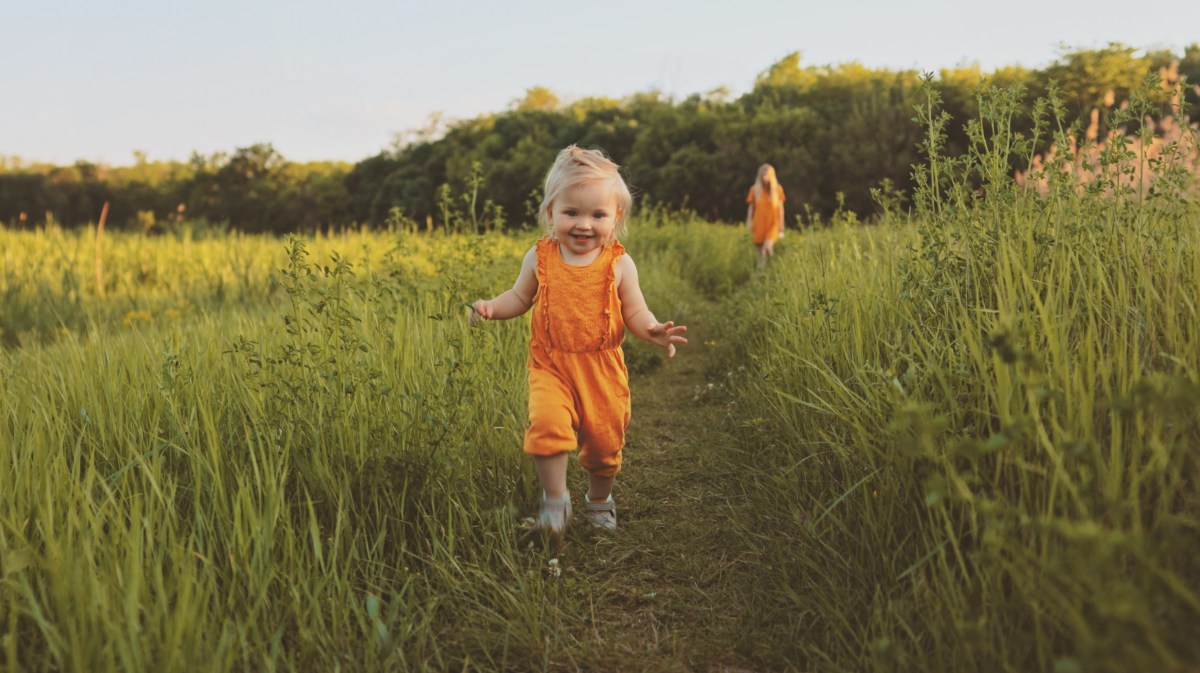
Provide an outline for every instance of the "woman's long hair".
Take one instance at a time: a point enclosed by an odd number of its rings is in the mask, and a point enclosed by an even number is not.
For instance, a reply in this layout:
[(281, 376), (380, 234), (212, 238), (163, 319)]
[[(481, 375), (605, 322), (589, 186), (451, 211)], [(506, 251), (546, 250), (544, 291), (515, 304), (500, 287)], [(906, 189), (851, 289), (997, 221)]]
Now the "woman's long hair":
[(775, 170), (771, 164), (764, 163), (758, 169), (754, 185), (755, 195), (756, 201), (761, 198), (764, 192), (768, 195), (772, 203), (778, 204), (780, 191), (778, 187), (778, 183)]

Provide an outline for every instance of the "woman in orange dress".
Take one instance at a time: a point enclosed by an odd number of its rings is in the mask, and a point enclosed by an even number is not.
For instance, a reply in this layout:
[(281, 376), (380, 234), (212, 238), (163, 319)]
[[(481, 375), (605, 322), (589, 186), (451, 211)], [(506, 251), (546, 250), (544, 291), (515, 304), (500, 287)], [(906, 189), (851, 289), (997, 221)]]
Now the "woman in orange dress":
[(757, 249), (758, 268), (763, 268), (768, 264), (773, 252), (773, 245), (778, 238), (782, 237), (784, 228), (784, 202), (786, 198), (784, 191), (778, 182), (774, 168), (769, 164), (764, 163), (758, 169), (756, 179), (747, 196), (748, 209), (747, 214), (747, 228)]

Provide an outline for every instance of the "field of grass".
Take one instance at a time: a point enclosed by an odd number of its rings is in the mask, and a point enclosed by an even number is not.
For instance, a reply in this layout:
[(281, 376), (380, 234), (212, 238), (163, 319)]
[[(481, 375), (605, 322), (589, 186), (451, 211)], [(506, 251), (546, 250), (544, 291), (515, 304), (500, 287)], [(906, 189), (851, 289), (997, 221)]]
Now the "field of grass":
[[(202, 662), (211, 670), (390, 666), (441, 669), (473, 661), (483, 668), (526, 668), (531, 661), (552, 661), (553, 618), (561, 608), (546, 598), (558, 585), (545, 579), (546, 558), (517, 545), (519, 515), (531, 512), (538, 492), (519, 449), (524, 423), (525, 321), (467, 329), (464, 303), (509, 285), (532, 236), (440, 237), (357, 234), (316, 242), (309, 256), (302, 242), (259, 238), (192, 242), (109, 235), (112, 276), (127, 279), (152, 258), (164, 286), (203, 287), (203, 279), (233, 274), (230, 247), (241, 247), (251, 267), (233, 286), (236, 300), (195, 292), (184, 315), (167, 315), (171, 293), (152, 283), (128, 282), (99, 294), (77, 277), (67, 255), (21, 306), (27, 312), (79, 302), (92, 311), (62, 321), (54, 332), (23, 330), (24, 345), (0, 353), (0, 390), (4, 421), (0, 435), (0, 512), (5, 662), (11, 670), (177, 670)], [(669, 251), (669, 242), (686, 224), (646, 232), (642, 274), (650, 300), (665, 313), (679, 313), (686, 252)], [(89, 233), (6, 233), (10, 276), (36, 273), (46, 262), (14, 251), (89, 249)], [(653, 369), (662, 359), (646, 347), (630, 348), (633, 370)], [(705, 227), (699, 238), (712, 241), (728, 233)], [(338, 248), (371, 252), (357, 258), (332, 252)], [(29, 289), (29, 284), (8, 285), (9, 298)]]
[[(776, 667), (846, 670), (1191, 671), (1200, 659), (1200, 270), (1200, 209), (1187, 190), (1154, 180), (1159, 197), (1147, 199), (1118, 181), (1139, 173), (1138, 158), (1113, 150), (1096, 172), (1119, 177), (1079, 184), (1066, 166), (1052, 168), (1052, 194), (1044, 198), (1013, 187), (1002, 170), (1020, 139), (999, 133), (977, 136), (977, 154), (956, 164), (931, 152), (916, 225), (833, 229), (808, 237), (763, 286), (728, 308), (727, 319), (745, 321), (727, 340), (718, 367), (740, 388), (732, 407), (750, 440), (741, 448), (754, 515), (741, 528), (772, 571), (759, 583), (749, 620), (765, 633), (749, 657)], [(936, 139), (938, 120), (925, 116)]]
[(230, 235), (198, 239), (105, 233), (99, 278), (94, 231), (0, 232), (0, 669), (15, 671), (273, 670), (1192, 671), (1200, 657), (1200, 214), (1189, 194), (1162, 184), (1156, 198), (1051, 178), (1047, 195), (1026, 192), (1001, 175), (1009, 157), (993, 132), (965, 164), (943, 161), (931, 142), (913, 217), (888, 212), (877, 224), (790, 233), (769, 271), (753, 272), (753, 253), (740, 228), (651, 213), (633, 222), (627, 244), (654, 312), (689, 325), (693, 342), (671, 363), (645, 344), (628, 344), (635, 408), (625, 471), (617, 482), (623, 529), (612, 537), (576, 527), (555, 555), (525, 536), (522, 519), (534, 513), (539, 488), (520, 447), (524, 422), (526, 319), (468, 328), (464, 304), (508, 286), (536, 233), (472, 235), (353, 232), (304, 241)]

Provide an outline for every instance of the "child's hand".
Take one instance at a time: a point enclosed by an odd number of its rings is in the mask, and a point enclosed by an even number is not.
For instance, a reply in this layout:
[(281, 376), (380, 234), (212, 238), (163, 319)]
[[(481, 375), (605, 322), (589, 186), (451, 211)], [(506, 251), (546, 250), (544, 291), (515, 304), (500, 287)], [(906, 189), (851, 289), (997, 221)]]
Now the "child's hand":
[(476, 326), (483, 320), (490, 320), (493, 316), (493, 308), (490, 301), (486, 300), (478, 300), (470, 306), (469, 322), (472, 327)]
[(648, 340), (659, 346), (667, 349), (669, 358), (673, 358), (676, 352), (675, 344), (679, 343), (682, 344), (689, 342), (686, 338), (680, 335), (687, 330), (686, 326), (676, 326), (672, 320), (665, 323), (654, 323), (649, 326), (647, 332)]

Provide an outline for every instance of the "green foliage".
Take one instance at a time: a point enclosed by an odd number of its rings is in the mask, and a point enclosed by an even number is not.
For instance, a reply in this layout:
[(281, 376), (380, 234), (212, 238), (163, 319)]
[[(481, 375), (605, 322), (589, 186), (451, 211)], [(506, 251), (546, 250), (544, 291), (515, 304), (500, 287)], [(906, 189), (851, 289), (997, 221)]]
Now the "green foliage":
[(560, 106), (560, 100), (552, 91), (545, 87), (537, 86), (527, 90), (525, 95), (521, 100), (516, 103), (516, 109), (520, 111), (540, 110), (543, 111), (552, 111), (556, 109)]
[[(106, 200), (111, 206), (106, 227), (138, 229), (158, 234), (187, 227), (206, 228), (215, 224), (247, 232), (270, 232), (309, 231), (350, 222), (352, 202), (344, 181), (349, 166), (334, 162), (295, 163), (286, 161), (272, 146), (261, 144), (238, 149), (230, 156), (219, 153), (208, 157), (196, 155), (188, 162), (147, 162), (143, 153), (135, 153), (135, 165), (117, 169), (80, 162), (69, 168), (19, 165), (0, 173), (0, 222), (22, 228), (46, 224), (48, 212), (66, 226), (74, 227), (96, 222)], [(147, 214), (151, 214), (157, 226), (146, 228)]]
[[(733, 100), (720, 90), (675, 101), (652, 91), (623, 99), (587, 98), (565, 103), (545, 87), (532, 87), (506, 111), (447, 124), (436, 114), (427, 127), (401, 135), (391, 149), (349, 167), (333, 163), (297, 164), (285, 161), (270, 145), (256, 145), (185, 162), (151, 163), (138, 154), (135, 167), (113, 168), (81, 163), (71, 167), (27, 166), (14, 159), (0, 165), (0, 221), (12, 226), (39, 226), (50, 212), (69, 227), (94, 221), (104, 201), (111, 202), (110, 224), (137, 228), (137, 212), (153, 212), (158, 231), (176, 229), (186, 220), (252, 232), (312, 231), (357, 223), (380, 227), (396, 207), (418, 222), (456, 230), (532, 226), (524, 201), (540, 185), (556, 151), (571, 143), (602, 148), (627, 169), (627, 178), (643, 201), (691, 211), (708, 220), (738, 221), (745, 206), (742, 198), (761, 162), (775, 164), (793, 213), (813, 212), (808, 221), (828, 221), (841, 199), (861, 221), (879, 212), (869, 190), (887, 181), (893, 193), (907, 196), (920, 189), (910, 168), (920, 157), (917, 146), (927, 135), (910, 123), (912, 109), (923, 102), (922, 79), (917, 72), (866, 68), (860, 64), (804, 65), (795, 52), (764, 69), (749, 92)], [(1019, 99), (1006, 120), (979, 120), (992, 125), (1007, 123), (1014, 138), (1032, 136), (1033, 101), (1058, 98), (1060, 123), (1079, 141), (1127, 132), (1141, 120), (1122, 119), (1119, 112), (1148, 72), (1158, 72), (1175, 87), (1178, 74), (1194, 85), (1200, 78), (1196, 44), (1178, 55), (1112, 44), (1104, 48), (1071, 50), (1041, 71), (1008, 66), (987, 74), (972, 66), (943, 70), (924, 85), (938, 88), (941, 109), (958, 120), (977, 119), (982, 108), (975, 91), (986, 80), (996, 92), (1020, 87), (1034, 95)], [(953, 159), (974, 150), (966, 125), (946, 127), (938, 151)], [(1184, 119), (1165, 91), (1150, 97), (1159, 107), (1147, 111), (1156, 120), (1169, 113)], [(1179, 85), (1179, 100), (1195, 105), (1196, 97), (1191, 85)], [(1044, 132), (1033, 148), (1040, 154), (1052, 147), (1052, 137)], [(1009, 172), (1030, 167), (1011, 156)], [(1094, 130), (1087, 127), (1094, 109), (1098, 117)], [(445, 203), (465, 196), (474, 203)]]
[[(626, 241), (652, 308), (712, 337), (720, 354), (695, 402), (734, 437), (688, 459), (715, 470), (701, 500), (675, 504), (693, 516), (712, 516), (707, 500), (720, 501), (713, 529), (752, 553), (711, 573), (738, 577), (743, 594), (718, 612), (744, 638), (712, 647), (762, 670), (1180, 670), (1199, 655), (1189, 627), (1200, 618), (1196, 525), (1200, 388), (1196, 206), (1167, 180), (1149, 197), (1124, 188), (1088, 189), (1066, 174), (1046, 194), (1018, 185), (1000, 165), (1030, 152), (1043, 133), (1066, 144), (1055, 96), (1030, 106), (1047, 114), (1022, 138), (1004, 125), (1020, 108), (1019, 87), (983, 85), (973, 93), (979, 111), (963, 132), (971, 151), (947, 157), (939, 140), (927, 140), (920, 218), (908, 223), (886, 183), (878, 191), (891, 227), (862, 227), (841, 197), (822, 231), (788, 233), (769, 271), (757, 272), (743, 231), (657, 206), (642, 207)], [(534, 510), (538, 488), (520, 453), (527, 332), (522, 320), (467, 328), (463, 303), (507, 286), (536, 233), (432, 234), (396, 208), (385, 232), (352, 231), (286, 241), (228, 231), (209, 238), (106, 233), (108, 281), (102, 297), (87, 272), (96, 239), (90, 230), (0, 231), (6, 261), (1, 325), (22, 325), (0, 354), (0, 473), (0, 601), (6, 621), (5, 665), (15, 670), (173, 670), (202, 660), (214, 670), (372, 668), (401, 670), (571, 668), (595, 650), (592, 607), (644, 600), (564, 570), (559, 576), (519, 541), (518, 514)], [(680, 571), (651, 547), (622, 550), (621, 573), (662, 577)], [(628, 342), (628, 366), (637, 375), (663, 366), (659, 350)], [(1139, 154), (1117, 144), (1108, 175), (1124, 176)], [(928, 133), (949, 133), (936, 103), (918, 109)], [(606, 659), (638, 669), (670, 666), (609, 650)], [(702, 575), (680, 579), (697, 598), (719, 599)], [(465, 218), (464, 190), (449, 197)], [(583, 540), (588, 556), (608, 541)]]
[[(909, 71), (872, 70), (854, 63), (831, 66), (802, 66), (798, 54), (790, 54), (761, 73), (753, 90), (734, 101), (698, 94), (677, 102), (646, 94), (623, 101), (585, 100), (571, 106), (521, 104), (508, 113), (460, 122), (438, 140), (416, 145), (389, 159), (373, 160), (370, 171), (389, 170), (409, 181), (426, 174), (453, 184), (465, 181), (471, 160), (481, 161), (487, 169), (488, 193), (509, 213), (524, 213), (523, 196), (538, 184), (555, 150), (571, 142), (602, 147), (627, 168), (632, 185), (650, 202), (690, 210), (707, 219), (740, 220), (744, 205), (742, 198), (759, 163), (773, 162), (796, 211), (806, 208), (817, 216), (809, 220), (827, 220), (839, 206), (837, 194), (841, 192), (844, 206), (862, 219), (876, 210), (869, 188), (887, 181), (893, 194), (905, 195), (919, 188), (909, 167), (918, 160), (917, 145), (925, 135), (910, 123), (911, 109), (922, 101), (920, 77)], [(947, 113), (964, 120), (978, 117), (981, 108), (975, 92), (985, 80), (997, 91), (1031, 90), (1044, 98), (1054, 76), (1069, 80), (1070, 91), (1058, 87), (1062, 122), (1068, 127), (1091, 110), (1066, 101), (1086, 99), (1085, 83), (1096, 91), (1114, 90), (1118, 102), (1129, 96), (1128, 75), (1159, 67), (1167, 56), (1158, 52), (1139, 57), (1129, 48), (1112, 46), (1101, 50), (1072, 52), (1043, 72), (1006, 67), (986, 76), (976, 68), (945, 70), (935, 82)], [(979, 120), (996, 128), (1007, 122), (1014, 140), (1034, 135), (1028, 121), (1037, 115), (1021, 97), (1004, 119)], [(976, 143), (963, 127), (946, 128), (938, 151), (950, 158), (962, 157)], [(432, 206), (416, 196), (401, 203), (407, 212), (437, 214)], [(1050, 136), (1044, 132), (1032, 147), (1041, 153), (1049, 147)], [(1009, 159), (1009, 172), (1025, 169), (1015, 152)], [(371, 211), (358, 209), (358, 219), (374, 218)]]
[[(70, 288), (81, 302), (14, 293), (12, 301), (71, 325), (83, 311), (89, 332), (65, 331), (46, 344), (25, 334), (20, 347), (0, 350), (0, 466), (0, 604), (5, 621), (4, 666), (16, 670), (176, 670), (204, 661), (211, 670), (256, 669), (322, 670), (336, 668), (525, 670), (533, 660), (572, 660), (561, 652), (589, 605), (603, 600), (605, 590), (574, 578), (546, 574), (545, 556), (518, 542), (518, 512), (534, 508), (537, 488), (519, 448), (523, 429), (527, 329), (524, 320), (467, 328), (463, 303), (510, 284), (531, 237), (420, 234), (397, 212), (392, 233), (347, 232), (303, 241), (228, 233), (213, 241), (113, 233), (107, 302), (149, 307), (128, 321), (90, 308), (98, 299), (87, 286)], [(658, 212), (654, 223), (634, 221), (632, 244), (649, 298), (663, 315), (686, 310), (688, 281), (749, 256), (724, 229)], [(0, 232), (4, 249), (30, 252), (8, 261), (26, 280), (74, 267), (71, 251), (92, 249), (87, 232)], [(174, 318), (152, 306), (150, 292), (211, 282), (237, 270), (222, 295), (192, 295), (198, 305)], [(150, 260), (145, 283), (126, 283), (126, 269)], [(696, 237), (681, 260), (669, 241)], [(60, 262), (42, 254), (57, 247), (69, 255)]]
[[(487, 566), (500, 553), (520, 576), (480, 587), (479, 604), (544, 591), (538, 575), (526, 576), (516, 543), (512, 502), (533, 502), (519, 452), (524, 378), (519, 363), (526, 348), (520, 324), (497, 330), (468, 330), (459, 305), (484, 281), (471, 272), (433, 278), (432, 259), (451, 269), (477, 268), (490, 283), (499, 266), (515, 268), (527, 244), (494, 235), (488, 242), (407, 238), (395, 241), (341, 238), (340, 245), (370, 244), (354, 263), (317, 240), (321, 255), (314, 261), (304, 241), (290, 240), (278, 274), (254, 266), (252, 288), (280, 287), (287, 306), (273, 311), (256, 291), (186, 318), (97, 325), (87, 337), (66, 332), (52, 345), (0, 351), (0, 445), (8, 458), (0, 468), (0, 564), (5, 578), (0, 595), (6, 627), (6, 669), (173, 670), (203, 662), (216, 670), (250, 667), (326, 670), (348, 661), (381, 668), (420, 667), (431, 658), (467, 659), (430, 627), (445, 617), (438, 599), (464, 569)], [(494, 654), (498, 661), (528, 661), (529, 651), (510, 642)], [(249, 256), (280, 262), (272, 239), (248, 239), (258, 246)]]
[(1062, 91), (1065, 102), (1080, 113), (1102, 105), (1107, 94), (1111, 91), (1117, 100), (1125, 100), (1141, 82), (1147, 70), (1159, 68), (1166, 63), (1156, 62), (1152, 54), (1142, 57), (1136, 56), (1136, 48), (1117, 43), (1111, 43), (1104, 48), (1088, 50), (1084, 49), (1068, 52), (1044, 70), (1046, 79), (1057, 82)]
[[(931, 78), (926, 78), (926, 104), (917, 106), (917, 120), (926, 131), (925, 161), (914, 170), (920, 217), (910, 226), (819, 232), (742, 293), (728, 320), (752, 315), (727, 339), (720, 374), (735, 381), (731, 406), (748, 436), (740, 450), (756, 518), (743, 525), (769, 568), (754, 598), (763, 608), (747, 620), (765, 646), (745, 646), (764, 667), (845, 670), (1183, 670), (1200, 655), (1188, 625), (1200, 618), (1199, 538), (1195, 537), (1200, 430), (1194, 410), (1200, 402), (1197, 263), (1196, 207), (1168, 176), (1156, 184), (1163, 196), (1150, 199), (1117, 179), (1137, 172), (1141, 157), (1118, 139), (1105, 156), (1107, 184), (1090, 189), (1064, 171), (1046, 195), (1017, 185), (1006, 168), (1016, 156), (1028, 156), (1050, 128), (1056, 144), (1067, 146), (1063, 104), (1054, 92), (1029, 107), (1045, 115), (1017, 125), (1022, 87), (982, 85), (975, 93), (978, 115), (964, 124), (970, 150), (958, 157), (944, 154), (948, 125)], [(1129, 125), (1144, 117), (1159, 86), (1153, 78), (1130, 94)]]

